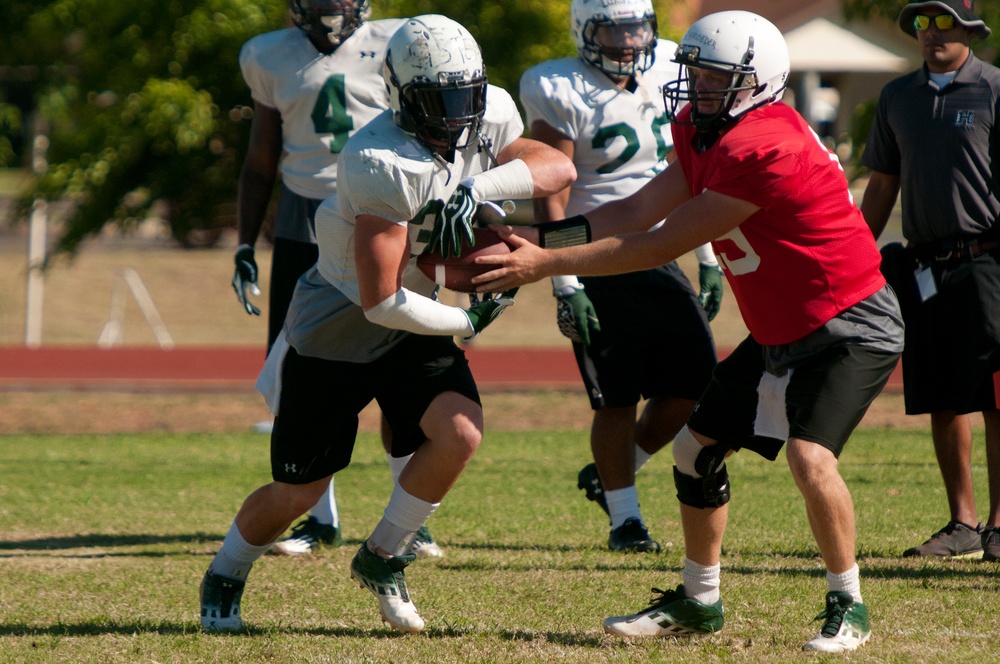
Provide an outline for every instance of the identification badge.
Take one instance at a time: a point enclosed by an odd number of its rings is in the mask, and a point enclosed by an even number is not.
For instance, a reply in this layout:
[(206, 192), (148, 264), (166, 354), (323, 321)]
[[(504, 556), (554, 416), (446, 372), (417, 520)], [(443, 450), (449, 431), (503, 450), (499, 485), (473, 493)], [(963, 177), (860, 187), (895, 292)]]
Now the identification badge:
[(932, 270), (928, 265), (915, 270), (915, 277), (921, 302), (925, 302), (937, 294), (937, 289)]

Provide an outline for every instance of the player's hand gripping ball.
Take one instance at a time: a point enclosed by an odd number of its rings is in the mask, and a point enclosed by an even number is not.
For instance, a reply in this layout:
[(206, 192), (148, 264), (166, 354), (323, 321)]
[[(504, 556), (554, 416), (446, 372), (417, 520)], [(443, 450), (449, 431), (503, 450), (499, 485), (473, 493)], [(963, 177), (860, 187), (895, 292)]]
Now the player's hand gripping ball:
[(460, 256), (456, 257), (451, 255), (443, 258), (436, 252), (429, 250), (417, 258), (417, 265), (421, 272), (440, 286), (453, 291), (471, 293), (476, 291), (476, 287), (471, 282), (472, 278), (495, 268), (490, 265), (480, 265), (475, 263), (475, 258), (479, 256), (508, 254), (512, 250), (496, 233), (486, 229), (474, 228), (475, 246), (470, 248), (463, 237)]

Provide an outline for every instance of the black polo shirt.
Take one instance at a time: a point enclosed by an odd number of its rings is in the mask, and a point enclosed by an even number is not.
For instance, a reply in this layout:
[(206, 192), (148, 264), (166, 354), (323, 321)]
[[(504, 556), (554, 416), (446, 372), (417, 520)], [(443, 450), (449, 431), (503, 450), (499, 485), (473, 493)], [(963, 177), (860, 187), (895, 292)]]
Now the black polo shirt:
[(994, 228), (1000, 213), (1000, 69), (983, 62), (970, 53), (954, 80), (941, 90), (930, 80), (926, 67), (891, 81), (882, 89), (861, 164), (872, 170), (900, 177), (902, 202), (903, 234), (910, 241), (921, 242), (978, 236)]

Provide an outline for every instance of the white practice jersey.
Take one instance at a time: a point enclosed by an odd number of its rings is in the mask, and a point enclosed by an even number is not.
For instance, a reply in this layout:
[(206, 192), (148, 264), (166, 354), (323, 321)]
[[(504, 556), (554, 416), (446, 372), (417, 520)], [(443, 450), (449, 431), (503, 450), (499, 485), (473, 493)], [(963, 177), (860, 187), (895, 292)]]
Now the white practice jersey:
[(281, 115), (284, 152), (281, 168), (283, 182), (292, 192), (308, 198), (321, 200), (336, 192), (338, 155), (349, 137), (389, 105), (388, 95), (381, 72), (387, 41), (406, 19), (386, 19), (365, 22), (329, 56), (319, 53), (300, 28), (284, 29), (255, 36), (244, 44), (240, 53), (240, 67), (255, 102), (277, 109)]
[(634, 92), (619, 87), (603, 73), (574, 56), (543, 62), (525, 71), (520, 82), (520, 95), (529, 128), (535, 120), (542, 120), (574, 142), (574, 162), (579, 176), (572, 186), (566, 213), (567, 217), (585, 213), (607, 202), (631, 195), (667, 166), (667, 156), (672, 146), (671, 131), (666, 117), (662, 92), (663, 84), (677, 80), (678, 64), (671, 62), (677, 46), (672, 41), (658, 40), (654, 66), (637, 77), (638, 85)]
[[(360, 215), (373, 215), (408, 227), (411, 260), (403, 276), (403, 287), (429, 297), (436, 286), (416, 268), (415, 259), (426, 248), (435, 217), (424, 212), (433, 200), (447, 201), (463, 178), (488, 170), (492, 165), (487, 150), (475, 142), (456, 153), (452, 164), (434, 156), (428, 148), (396, 125), (389, 110), (372, 120), (363, 130), (351, 137), (340, 157), (342, 167), (338, 195), (323, 201), (316, 213), (315, 220), (319, 258), (316, 266), (299, 281), (286, 322), (289, 340), (300, 354), (345, 361), (368, 362), (385, 352), (407, 333), (370, 323), (363, 315), (354, 257), (355, 219)], [(522, 136), (524, 128), (513, 99), (504, 89), (488, 86), (486, 112), (479, 132), (495, 155)]]

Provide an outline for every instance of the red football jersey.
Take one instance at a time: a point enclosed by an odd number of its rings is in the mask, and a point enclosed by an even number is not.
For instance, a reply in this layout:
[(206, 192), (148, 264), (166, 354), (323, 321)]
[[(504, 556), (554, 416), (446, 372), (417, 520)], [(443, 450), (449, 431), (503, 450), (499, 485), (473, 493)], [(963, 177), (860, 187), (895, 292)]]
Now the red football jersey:
[[(694, 195), (709, 190), (753, 203), (761, 208), (736, 228), (712, 243), (726, 275), (744, 320), (754, 339), (763, 345), (779, 345), (799, 340), (838, 314), (881, 289), (886, 283), (880, 271), (880, 254), (872, 234), (849, 191), (847, 180), (836, 156), (828, 150), (796, 111), (781, 102), (751, 111), (721, 136), (711, 148), (700, 154), (694, 149), (695, 127), (675, 122), (672, 127), (677, 158)], [(679, 115), (682, 122), (690, 115), (690, 106)]]

